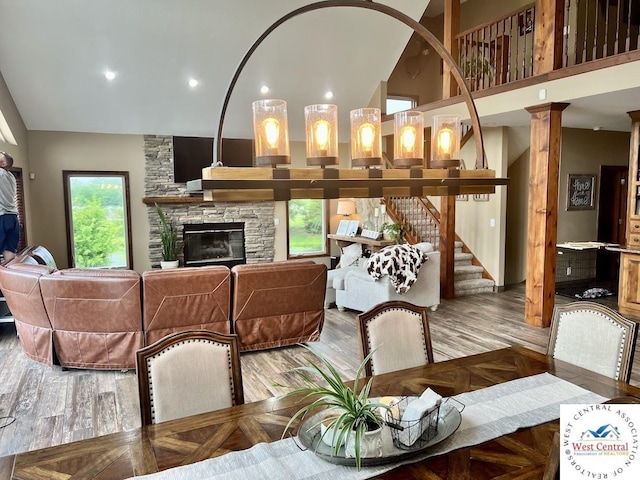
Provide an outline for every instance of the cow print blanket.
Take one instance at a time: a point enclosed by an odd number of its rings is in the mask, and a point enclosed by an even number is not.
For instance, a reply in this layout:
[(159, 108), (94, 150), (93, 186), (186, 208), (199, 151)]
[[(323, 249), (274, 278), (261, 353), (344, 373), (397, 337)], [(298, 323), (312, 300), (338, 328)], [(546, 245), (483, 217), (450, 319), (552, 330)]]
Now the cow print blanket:
[(376, 280), (380, 279), (384, 275), (388, 276), (397, 293), (402, 294), (408, 291), (417, 279), (418, 272), (423, 263), (429, 259), (427, 255), (417, 248), (411, 245), (405, 244), (401, 245), (393, 245), (385, 247), (378, 252), (371, 255), (367, 263), (367, 270), (370, 276)]

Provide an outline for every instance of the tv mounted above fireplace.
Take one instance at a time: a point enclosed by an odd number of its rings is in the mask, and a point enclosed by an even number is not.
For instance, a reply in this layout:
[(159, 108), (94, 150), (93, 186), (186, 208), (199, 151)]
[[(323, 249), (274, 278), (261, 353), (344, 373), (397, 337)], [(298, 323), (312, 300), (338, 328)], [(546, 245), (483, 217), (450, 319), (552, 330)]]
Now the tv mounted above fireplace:
[[(210, 137), (189, 137), (173, 136), (174, 171), (174, 183), (181, 183), (202, 178), (202, 169), (212, 165), (213, 159), (214, 139)], [(255, 156), (253, 140), (249, 139), (241, 139), (223, 138), (222, 161), (225, 166), (238, 167), (251, 167)]]

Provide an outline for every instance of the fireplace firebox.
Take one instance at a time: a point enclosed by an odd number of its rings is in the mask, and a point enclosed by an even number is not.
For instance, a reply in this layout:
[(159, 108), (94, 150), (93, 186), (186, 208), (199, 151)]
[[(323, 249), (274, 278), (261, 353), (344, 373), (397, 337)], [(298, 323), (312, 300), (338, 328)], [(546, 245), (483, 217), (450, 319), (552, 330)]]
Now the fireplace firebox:
[(184, 262), (186, 267), (195, 266), (224, 265), (229, 267), (246, 263), (244, 236), (244, 222), (227, 222), (223, 223), (183, 224)]

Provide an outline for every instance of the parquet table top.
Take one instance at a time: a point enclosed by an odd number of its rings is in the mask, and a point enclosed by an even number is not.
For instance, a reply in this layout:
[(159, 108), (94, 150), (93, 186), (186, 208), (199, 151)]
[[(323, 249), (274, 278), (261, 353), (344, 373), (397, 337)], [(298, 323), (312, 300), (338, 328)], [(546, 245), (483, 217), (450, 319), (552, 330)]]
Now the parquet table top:
[[(133, 430), (0, 458), (0, 479), (16, 479), (31, 480), (45, 478), (119, 479), (150, 473), (219, 456), (231, 451), (245, 449), (259, 442), (270, 442), (280, 439), (285, 426), (291, 416), (300, 406), (301, 397), (270, 399)], [(557, 376), (608, 398), (640, 398), (640, 389), (552, 359), (522, 347), (513, 347), (373, 377), (373, 396), (421, 394), (428, 385), (444, 397), (548, 371)], [(457, 450), (449, 454), (397, 468), (377, 478), (390, 479), (430, 478), (435, 479), (537, 479), (542, 478), (544, 467), (558, 422), (554, 421), (519, 431), (476, 446)]]

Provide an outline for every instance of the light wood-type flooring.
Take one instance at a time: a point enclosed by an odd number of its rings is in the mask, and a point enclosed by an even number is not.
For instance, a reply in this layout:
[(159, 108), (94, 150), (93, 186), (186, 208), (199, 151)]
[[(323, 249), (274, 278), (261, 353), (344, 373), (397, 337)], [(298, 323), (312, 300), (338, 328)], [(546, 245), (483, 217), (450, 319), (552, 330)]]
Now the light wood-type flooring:
[[(134, 428), (140, 425), (136, 372), (77, 370), (62, 371), (59, 366), (51, 369), (26, 358), (12, 325), (0, 325), (0, 416), (15, 417), (15, 422), (0, 429), (0, 456), (59, 444)], [(541, 352), (545, 352), (549, 330), (529, 326), (524, 323), (524, 287), (518, 286), (501, 293), (474, 295), (443, 301), (436, 312), (428, 312), (435, 362), (514, 345), (522, 345)], [(290, 385), (297, 381), (291, 369), (304, 363), (306, 352), (300, 345), (286, 348), (241, 354), (245, 402), (251, 402), (284, 393), (286, 389), (274, 387), (276, 383)], [(352, 379), (360, 361), (356, 334), (355, 311), (341, 312), (333, 308), (326, 311), (326, 319), (321, 341), (309, 345), (328, 357), (346, 378)], [(640, 358), (636, 357), (631, 384), (640, 385)], [(556, 297), (558, 303), (568, 303), (568, 298)], [(9, 421), (0, 419), (0, 427)]]

